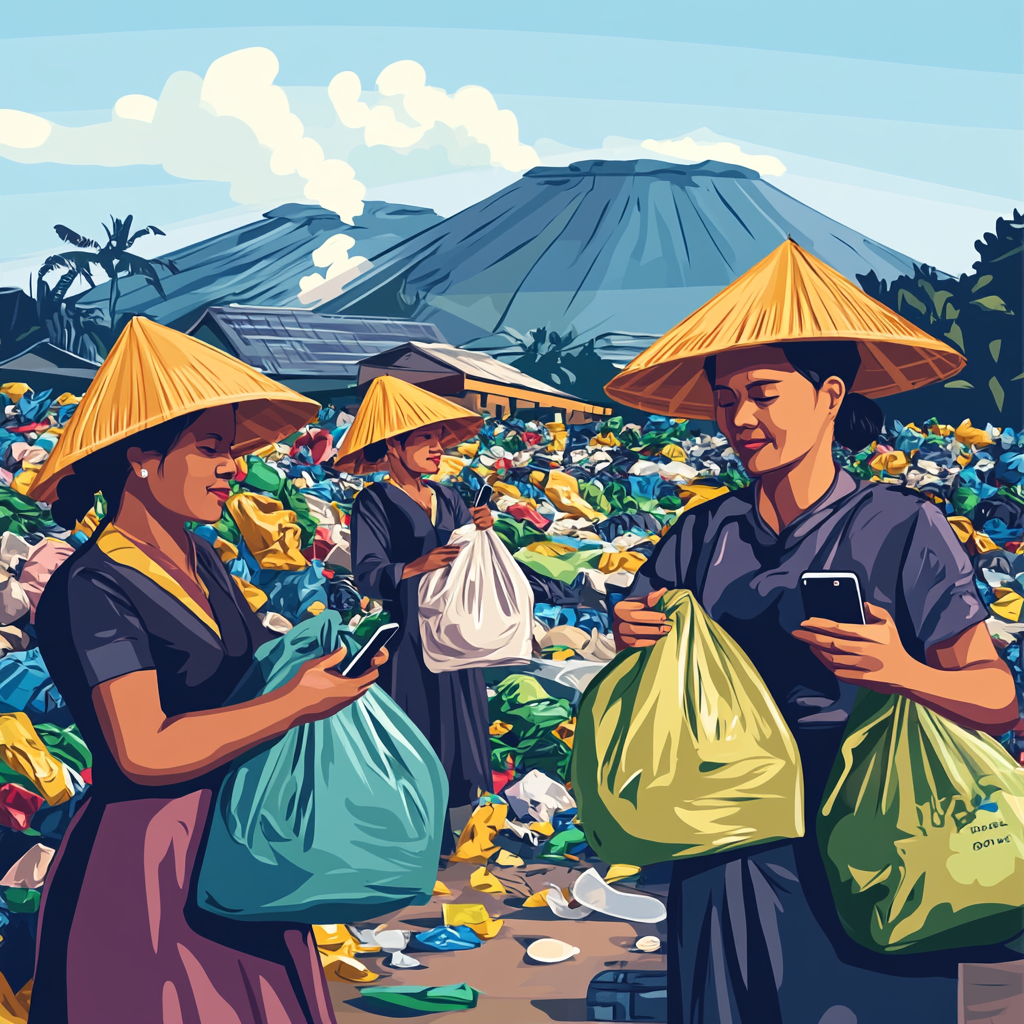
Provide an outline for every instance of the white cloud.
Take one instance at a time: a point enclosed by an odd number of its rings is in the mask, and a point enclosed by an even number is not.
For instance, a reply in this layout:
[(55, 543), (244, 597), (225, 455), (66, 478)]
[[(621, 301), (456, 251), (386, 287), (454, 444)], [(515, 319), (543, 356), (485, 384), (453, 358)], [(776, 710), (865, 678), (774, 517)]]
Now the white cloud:
[[(519, 141), (518, 122), (513, 111), (500, 109), (489, 91), (479, 86), (464, 86), (451, 95), (440, 88), (428, 86), (424, 68), (413, 60), (403, 60), (388, 65), (377, 78), (378, 95), (384, 98), (372, 105), (362, 101), (361, 81), (352, 71), (345, 71), (335, 76), (327, 90), (341, 122), (347, 127), (363, 129), (366, 147), (385, 146), (401, 150), (440, 146), (445, 148), (454, 166), (465, 166), (468, 161), (458, 152), (482, 145), (488, 149), (490, 165), (513, 171), (525, 171), (539, 162), (536, 151)], [(456, 131), (438, 131), (439, 126)]]
[(19, 111), (9, 111), (0, 120), (0, 155), (25, 163), (48, 162), (76, 165), (123, 166), (137, 164), (159, 164), (172, 175), (192, 180), (223, 181), (231, 184), (231, 198), (237, 203), (273, 205), (289, 201), (318, 203), (350, 223), (361, 211), (365, 189), (347, 162), (326, 158), (318, 142), (307, 136), (302, 122), (290, 110), (284, 90), (273, 84), (278, 71), (278, 60), (270, 50), (259, 47), (233, 52), (213, 62), (204, 79), (187, 71), (170, 75), (158, 100), (136, 94), (120, 98), (109, 122), (71, 129)]
[(365, 258), (357, 256), (349, 256), (349, 251), (356, 242), (351, 236), (341, 233), (331, 236), (311, 254), (315, 266), (328, 269), (325, 276), (317, 273), (301, 278), (300, 283), (300, 291), (305, 292), (317, 287), (338, 276), (369, 264)]
[(50, 122), (43, 118), (26, 112), (10, 109), (0, 109), (0, 141), (11, 147), (19, 149), (32, 149), (41, 146), (48, 138), (52, 130)]
[(746, 167), (758, 171), (761, 175), (781, 176), (787, 171), (785, 165), (774, 156), (746, 154), (737, 144), (722, 142), (702, 144), (687, 136), (681, 139), (669, 140), (646, 139), (641, 144), (643, 148), (655, 153), (681, 160), (698, 162), (706, 160), (714, 160)]

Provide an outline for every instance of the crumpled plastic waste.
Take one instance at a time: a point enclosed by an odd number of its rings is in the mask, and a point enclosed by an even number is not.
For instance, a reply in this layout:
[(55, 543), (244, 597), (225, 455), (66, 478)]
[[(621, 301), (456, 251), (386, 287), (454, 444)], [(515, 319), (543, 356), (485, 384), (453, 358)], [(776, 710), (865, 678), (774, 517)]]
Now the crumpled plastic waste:
[(576, 803), (562, 784), (536, 770), (532, 770), (521, 779), (505, 789), (504, 794), (511, 808), (519, 819), (541, 822), (550, 822), (557, 811), (567, 810), (576, 807)]
[(425, 951), (459, 951), (477, 948), (482, 945), (482, 939), (466, 924), (456, 926), (441, 926), (419, 933), (414, 933), (411, 937), (409, 949)]
[(46, 875), (56, 851), (52, 848), (42, 844), (37, 844), (32, 847), (15, 862), (0, 879), (0, 887), (7, 888), (42, 889)]
[(547, 905), (557, 917), (568, 920), (581, 920), (587, 917), (593, 912), (592, 908), (581, 905), (567, 890), (562, 889), (556, 885), (550, 884), (547, 889), (546, 900)]
[(19, 712), (0, 715), (0, 760), (27, 778), (50, 805), (55, 806), (68, 800), (76, 792), (73, 778), (66, 765), (54, 758), (40, 738), (27, 715)]
[(291, 510), (285, 510), (282, 502), (258, 494), (240, 491), (230, 496), (225, 506), (256, 561), (260, 569), (283, 570), (305, 570), (308, 563), (301, 553), (303, 545), (296, 513)]
[(488, 940), (496, 936), (503, 925), (503, 921), (492, 918), (484, 906), (480, 904), (463, 904), (449, 903), (443, 905), (442, 912), (444, 924), (450, 927), (467, 926), (481, 939)]
[(471, 1009), (476, 1006), (479, 992), (463, 982), (462, 984), (433, 987), (391, 986), (360, 990), (360, 995), (371, 1004), (425, 1013), (451, 1012)]
[(43, 797), (15, 783), (6, 783), (0, 787), (0, 826), (17, 831), (23, 831), (30, 827), (33, 816), (44, 804)]
[(37, 605), (46, 583), (59, 566), (73, 554), (75, 549), (68, 543), (53, 538), (49, 538), (34, 548), (19, 572), (18, 582), (28, 599), (30, 608), (30, 622), (34, 623)]
[(578, 877), (572, 887), (572, 895), (580, 905), (612, 917), (637, 923), (652, 924), (666, 919), (667, 913), (665, 906), (655, 897), (639, 893), (631, 893), (616, 889), (605, 881), (594, 868), (590, 868)]

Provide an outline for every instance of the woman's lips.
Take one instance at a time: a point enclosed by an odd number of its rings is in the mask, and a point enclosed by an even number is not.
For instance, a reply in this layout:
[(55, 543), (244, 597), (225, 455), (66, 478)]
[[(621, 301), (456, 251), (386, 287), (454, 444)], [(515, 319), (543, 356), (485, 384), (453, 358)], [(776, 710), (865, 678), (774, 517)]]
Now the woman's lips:
[(226, 502), (230, 494), (230, 489), (224, 489), (208, 488), (209, 492), (215, 496), (220, 502)]
[(756, 440), (742, 441), (738, 442), (739, 446), (746, 451), (752, 453), (757, 452), (770, 443), (767, 439), (754, 439)]

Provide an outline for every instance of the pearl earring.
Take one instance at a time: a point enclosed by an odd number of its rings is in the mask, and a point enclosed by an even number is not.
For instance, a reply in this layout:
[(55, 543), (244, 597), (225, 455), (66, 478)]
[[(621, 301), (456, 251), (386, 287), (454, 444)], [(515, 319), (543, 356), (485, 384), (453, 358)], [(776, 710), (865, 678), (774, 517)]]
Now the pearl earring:
[(143, 468), (140, 475), (143, 479), (148, 478), (148, 470), (144, 468)]

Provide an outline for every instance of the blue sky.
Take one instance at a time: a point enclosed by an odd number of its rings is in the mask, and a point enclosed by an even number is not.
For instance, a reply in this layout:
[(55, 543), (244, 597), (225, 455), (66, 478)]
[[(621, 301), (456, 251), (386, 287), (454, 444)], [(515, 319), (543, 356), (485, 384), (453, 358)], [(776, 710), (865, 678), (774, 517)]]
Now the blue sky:
[[(578, 2), (321, 4), (299, 11), (294, 4), (255, 2), (84, 5), (1, 1), (0, 108), (32, 114), (80, 134), (54, 129), (44, 148), (10, 147), (0, 124), (0, 261), (28, 256), (50, 247), (56, 220), (93, 234), (102, 216), (126, 212), (172, 229), (175, 243), (258, 213), (272, 197), (290, 198), (305, 178), (242, 180), (230, 168), (214, 179), (230, 152), (205, 162), (187, 149), (205, 137), (182, 132), (175, 143), (122, 141), (105, 149), (87, 127), (112, 121), (112, 107), (126, 94), (159, 98), (169, 80), (198, 89), (212, 62), (236, 51), (261, 46), (277, 57), (275, 84), (284, 88), (290, 111), (327, 159), (347, 162), (368, 198), (425, 203), (446, 214), (512, 181), (531, 160), (512, 155), (504, 121), (506, 157), (478, 144), (486, 129), (459, 121), (427, 131), (417, 148), (363, 145), (363, 130), (343, 125), (326, 89), (338, 72), (355, 72), (369, 106), (394, 104), (374, 84), (382, 69), (401, 60), (420, 64), (428, 85), (453, 94), (463, 86), (480, 85), (517, 118), (518, 142), (542, 163), (565, 163), (585, 155), (662, 157), (685, 136), (697, 147), (733, 144), (753, 159), (773, 155), (785, 171), (767, 180), (836, 218), (919, 259), (956, 273), (969, 268), (974, 238), (1022, 200), (1024, 5), (986, 0), (857, 2)], [(224, 75), (263, 73), (264, 64), (227, 63)], [(240, 103), (221, 82), (222, 104)]]

